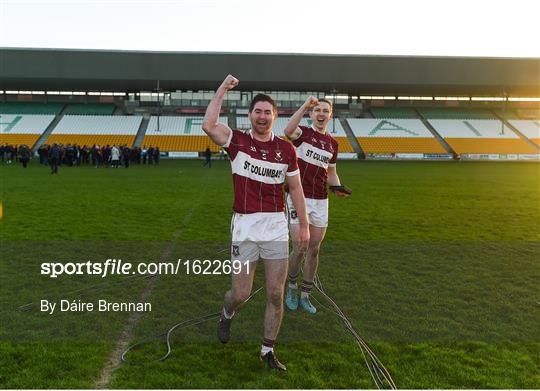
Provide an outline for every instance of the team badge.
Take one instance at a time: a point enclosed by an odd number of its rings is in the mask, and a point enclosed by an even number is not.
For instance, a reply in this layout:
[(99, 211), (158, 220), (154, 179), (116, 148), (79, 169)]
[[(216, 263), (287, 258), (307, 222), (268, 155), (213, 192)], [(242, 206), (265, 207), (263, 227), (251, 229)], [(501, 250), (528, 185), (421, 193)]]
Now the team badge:
[(326, 143), (326, 142), (321, 140), (320, 143), (321, 143), (321, 147), (324, 151)]
[(267, 158), (269, 151), (265, 150), (262, 150), (261, 148), (260, 153), (261, 151), (261, 156), (263, 160), (267, 160)]
[(290, 218), (293, 220), (298, 218), (297, 211), (295, 210), (291, 210), (290, 213)]
[(232, 245), (232, 255), (237, 256), (239, 256), (239, 246), (237, 245)]
[(275, 151), (275, 160), (278, 161), (282, 161), (282, 152), (280, 151)]

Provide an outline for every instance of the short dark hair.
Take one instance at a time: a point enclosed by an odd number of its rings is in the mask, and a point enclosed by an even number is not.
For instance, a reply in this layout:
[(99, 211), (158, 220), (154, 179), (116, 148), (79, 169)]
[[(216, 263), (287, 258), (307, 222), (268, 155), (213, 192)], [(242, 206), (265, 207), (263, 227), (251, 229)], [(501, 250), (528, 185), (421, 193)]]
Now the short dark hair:
[(319, 100), (318, 98), (319, 103), (323, 102), (327, 103), (330, 107), (330, 108), (333, 112), (333, 105), (332, 101), (331, 101), (328, 99), (324, 98), (320, 98)]
[(268, 95), (259, 93), (254, 97), (253, 98), (250, 104), (249, 110), (250, 114), (253, 110), (256, 103), (261, 102), (267, 102), (271, 104), (273, 109), (274, 114), (277, 114), (277, 106), (275, 101)]

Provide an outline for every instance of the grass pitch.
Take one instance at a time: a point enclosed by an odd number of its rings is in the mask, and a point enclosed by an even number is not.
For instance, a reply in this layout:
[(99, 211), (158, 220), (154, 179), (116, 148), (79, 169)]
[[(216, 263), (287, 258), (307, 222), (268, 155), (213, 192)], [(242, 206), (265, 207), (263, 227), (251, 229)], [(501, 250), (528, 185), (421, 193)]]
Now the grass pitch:
[[(378, 162), (338, 162), (341, 181), (353, 189), (353, 196), (343, 200), (330, 196), (330, 226), (322, 249), (319, 273), (328, 294), (337, 301), (392, 374), (398, 388), (540, 388), (540, 166), (536, 163)], [(0, 257), (0, 388), (92, 388), (130, 317), (128, 313), (56, 313), (50, 316), (39, 311), (39, 300), (63, 298), (88, 301), (104, 298), (117, 301), (136, 300), (150, 281), (144, 278), (67, 276), (51, 279), (40, 274), (40, 262), (87, 262), (116, 258), (134, 262), (201, 258), (227, 259), (232, 197), (230, 163), (217, 161), (211, 170), (202, 168), (202, 161), (163, 160), (160, 166), (133, 166), (128, 169), (96, 169), (92, 167), (61, 167), (57, 176), (33, 161), (26, 171), (19, 166), (0, 165), (1, 195), (5, 215), (0, 221), (1, 248)], [(121, 365), (112, 373), (110, 388), (374, 388), (359, 351), (335, 315), (320, 307), (316, 316), (286, 312), (277, 347), (278, 356), (290, 369), (286, 374), (270, 373), (257, 359), (261, 341), (264, 295), (261, 291), (234, 319), (232, 341), (224, 346), (215, 339), (215, 320), (180, 331), (172, 336), (173, 352), (166, 362), (151, 361), (166, 352), (162, 338), (135, 349), (129, 358), (147, 360), (146, 365)], [(150, 297), (152, 312), (143, 314), (133, 330), (133, 343), (161, 333), (182, 320), (218, 311), (230, 277), (180, 275), (155, 278)], [(262, 264), (257, 272), (255, 288), (264, 284)]]

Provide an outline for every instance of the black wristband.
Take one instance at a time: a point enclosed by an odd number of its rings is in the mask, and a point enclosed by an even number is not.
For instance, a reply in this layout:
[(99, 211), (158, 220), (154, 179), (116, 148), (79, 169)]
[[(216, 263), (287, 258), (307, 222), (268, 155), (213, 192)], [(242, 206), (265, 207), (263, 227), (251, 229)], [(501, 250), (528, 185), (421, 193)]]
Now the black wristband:
[(329, 186), (329, 189), (334, 192), (338, 191), (350, 195), (352, 194), (352, 190), (347, 187), (343, 185), (339, 185), (341, 186)]

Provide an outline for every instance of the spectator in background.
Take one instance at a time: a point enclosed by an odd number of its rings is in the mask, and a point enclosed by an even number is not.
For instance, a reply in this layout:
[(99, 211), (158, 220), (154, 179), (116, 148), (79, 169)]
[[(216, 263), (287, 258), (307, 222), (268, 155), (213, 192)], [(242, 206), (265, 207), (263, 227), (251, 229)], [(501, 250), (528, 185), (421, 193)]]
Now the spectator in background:
[(154, 164), (153, 163), (154, 155), (154, 149), (151, 145), (147, 151), (148, 163), (150, 165)]
[(117, 168), (119, 167), (120, 153), (119, 149), (115, 146), (117, 145), (113, 145), (113, 146), (111, 149), (111, 165), (113, 168)]
[(55, 143), (54, 143), (52, 147), (49, 150), (48, 154), (48, 158), (49, 164), (51, 168), (51, 174), (57, 174), (58, 172), (58, 167), (61, 155), (60, 147)]
[(154, 160), (156, 165), (159, 165), (160, 159), (160, 151), (158, 146), (156, 146), (154, 150)]
[(89, 164), (89, 155), (90, 151), (88, 146), (86, 145), (85, 144), (81, 150), (81, 154), (82, 162), (84, 164)]
[(107, 144), (103, 151), (103, 161), (105, 165), (106, 168), (108, 168), (110, 163), (112, 159), (111, 155), (112, 153), (112, 148)]
[(209, 146), (208, 145), (204, 153), (205, 158), (205, 162), (203, 166), (204, 167), (208, 165), (210, 169), (211, 167), (211, 158), (212, 154), (211, 150)]
[(13, 148), (14, 147), (10, 145), (6, 145), (4, 149), (5, 150), (6, 158), (6, 164), (11, 164), (12, 162)]
[(125, 167), (125, 168), (129, 168), (129, 164), (131, 151), (129, 147), (126, 145), (124, 145), (122, 149), (123, 162)]
[(48, 145), (44, 144), (38, 149), (38, 153), (40, 160), (40, 164), (43, 165), (48, 165), (47, 157), (48, 153)]
[(19, 160), (22, 164), (25, 169), (31, 157), (31, 151), (28, 146), (23, 144), (24, 145), (21, 145), (18, 152), (19, 154)]

